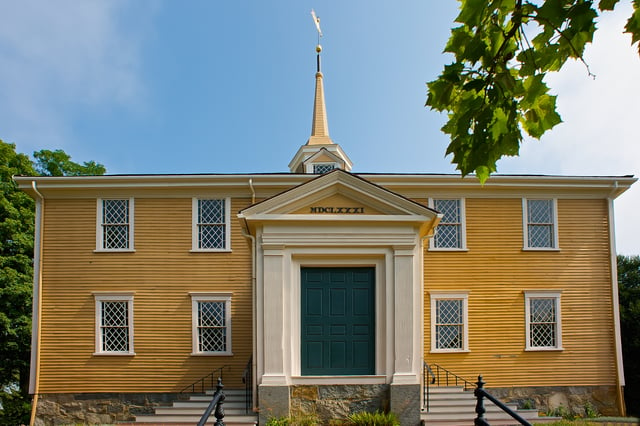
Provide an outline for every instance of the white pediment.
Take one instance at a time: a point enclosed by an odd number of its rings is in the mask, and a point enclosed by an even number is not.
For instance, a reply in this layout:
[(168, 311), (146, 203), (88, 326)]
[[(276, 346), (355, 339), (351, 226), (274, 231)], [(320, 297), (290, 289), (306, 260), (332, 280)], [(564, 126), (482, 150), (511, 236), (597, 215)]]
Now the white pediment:
[(343, 170), (335, 170), (331, 172), (242, 210), (238, 216), (249, 224), (263, 222), (284, 221), (288, 222), (299, 221), (328, 222), (332, 221), (349, 222), (385, 222), (410, 223), (425, 232), (435, 227), (441, 217), (436, 211)]

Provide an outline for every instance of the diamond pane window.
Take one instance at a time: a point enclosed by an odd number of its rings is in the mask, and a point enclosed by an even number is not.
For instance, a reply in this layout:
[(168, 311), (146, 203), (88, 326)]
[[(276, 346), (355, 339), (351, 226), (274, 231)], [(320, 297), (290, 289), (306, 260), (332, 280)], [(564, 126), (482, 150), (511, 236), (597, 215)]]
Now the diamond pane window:
[(198, 302), (198, 352), (226, 352), (226, 336), (225, 313), (225, 302)]
[(98, 245), (99, 249), (108, 250), (129, 249), (132, 247), (131, 230), (131, 200), (127, 199), (104, 199), (99, 201), (100, 216), (99, 218), (101, 229), (100, 241)]
[(325, 164), (314, 164), (313, 167), (313, 173), (316, 174), (322, 174), (327, 173), (335, 169), (336, 165), (332, 163), (329, 163)]
[(435, 199), (432, 203), (434, 209), (443, 214), (432, 243), (432, 248), (459, 249), (464, 249), (464, 238), (463, 203), (461, 199)]
[(432, 294), (431, 298), (432, 346), (432, 351), (466, 351), (468, 346), (467, 331), (467, 294)]
[(525, 297), (526, 302), (527, 328), (527, 349), (556, 349), (560, 348), (560, 318), (559, 305), (560, 297), (558, 293), (544, 294), (528, 293)]
[(555, 233), (555, 225), (554, 200), (546, 199), (548, 200), (526, 200), (527, 233), (526, 238), (527, 242), (526, 246), (530, 248), (556, 248)]
[(194, 354), (230, 354), (230, 336), (231, 332), (230, 327), (230, 296), (192, 295), (193, 306), (194, 336)]
[(463, 329), (462, 314), (462, 300), (438, 300), (436, 304), (436, 347), (439, 349), (462, 349), (462, 333)]
[(133, 354), (132, 315), (132, 308), (133, 296), (126, 296), (113, 295), (109, 296), (96, 296), (96, 353), (101, 354)]
[(195, 240), (197, 243), (195, 249), (203, 250), (210, 249), (227, 249), (228, 228), (227, 217), (227, 204), (225, 199), (197, 199), (194, 208), (195, 212)]

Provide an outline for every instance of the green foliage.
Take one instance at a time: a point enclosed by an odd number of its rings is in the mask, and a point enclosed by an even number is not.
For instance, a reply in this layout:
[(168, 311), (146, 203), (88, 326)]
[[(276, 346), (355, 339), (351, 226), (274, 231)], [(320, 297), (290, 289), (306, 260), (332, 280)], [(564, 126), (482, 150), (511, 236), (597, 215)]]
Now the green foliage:
[(379, 411), (373, 413), (364, 411), (349, 415), (346, 424), (350, 426), (398, 426), (401, 424), (394, 413), (386, 413)]
[(306, 414), (304, 415), (291, 416), (283, 417), (273, 417), (268, 420), (266, 424), (268, 426), (314, 426), (320, 424), (316, 414)]
[(566, 420), (572, 420), (576, 418), (576, 415), (566, 407), (564, 405), (560, 404), (559, 406), (555, 408), (551, 408), (546, 412), (546, 416), (551, 417), (560, 417)]
[(597, 409), (591, 402), (587, 401), (584, 406), (584, 417), (587, 418), (595, 418), (599, 416), (599, 413)]
[(34, 202), (28, 195), (19, 190), (12, 179), (13, 175), (35, 173), (31, 161), (26, 155), (15, 153), (15, 145), (5, 143), (0, 140), (0, 186), (2, 190), (0, 194), (0, 401), (3, 407), (0, 413), (0, 424), (21, 424), (29, 421), (29, 400), (27, 392), (30, 354), (32, 266), (34, 223)]
[(105, 174), (104, 166), (89, 161), (82, 166), (71, 161), (69, 156), (62, 151), (40, 151), (33, 154), (37, 160), (35, 167), (29, 157), (15, 151), (15, 145), (0, 140), (0, 337), (0, 401), (2, 408), (0, 412), (0, 424), (25, 424), (29, 423), (30, 403), (28, 388), (31, 336), (32, 294), (34, 233), (34, 201), (25, 193), (19, 190), (12, 178), (15, 175), (36, 175), (40, 172), (47, 175)]
[[(595, 22), (600, 12), (613, 9), (618, 0), (601, 0), (597, 10), (591, 0), (547, 0), (539, 2), (520, 0), (460, 0), (460, 12), (455, 21), (460, 25), (454, 28), (444, 51), (454, 55), (454, 62), (445, 66), (439, 78), (428, 83), (428, 95), (426, 105), (437, 111), (448, 113), (448, 120), (442, 129), (451, 139), (446, 154), (452, 154), (454, 163), (464, 176), (475, 172), (482, 183), (496, 170), (496, 163), (501, 157), (518, 155), (524, 132), (537, 139), (562, 121), (556, 110), (556, 96), (550, 94), (544, 79), (548, 72), (558, 71), (569, 58), (583, 60), (584, 49), (592, 40), (596, 27)], [(634, 0), (634, 13), (627, 23), (626, 32), (632, 33), (633, 43), (640, 41), (640, 0)]]
[(625, 400), (628, 413), (636, 416), (640, 416), (640, 365), (638, 361), (640, 357), (640, 256), (627, 256), (619, 255), (617, 259), (621, 332), (625, 379)]
[(106, 168), (102, 165), (93, 161), (85, 162), (81, 165), (72, 161), (70, 156), (61, 150), (49, 151), (51, 150), (41, 150), (34, 153), (36, 171), (41, 175), (48, 176), (75, 176), (98, 175), (102, 175), (106, 172)]
[(519, 407), (521, 409), (529, 410), (535, 408), (535, 401), (534, 401), (530, 399), (526, 399), (522, 401)]

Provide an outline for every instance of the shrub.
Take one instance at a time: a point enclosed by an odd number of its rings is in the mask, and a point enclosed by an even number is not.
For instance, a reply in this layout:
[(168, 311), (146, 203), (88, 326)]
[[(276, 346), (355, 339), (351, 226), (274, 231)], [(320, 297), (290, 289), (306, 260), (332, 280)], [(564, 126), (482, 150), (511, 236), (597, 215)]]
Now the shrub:
[(386, 413), (379, 411), (374, 413), (368, 412), (360, 412), (349, 415), (346, 424), (350, 426), (400, 426), (400, 423), (394, 413)]
[(302, 415), (283, 417), (273, 417), (268, 420), (266, 424), (268, 426), (315, 426), (319, 424), (319, 420), (315, 414), (305, 414), (307, 415)]

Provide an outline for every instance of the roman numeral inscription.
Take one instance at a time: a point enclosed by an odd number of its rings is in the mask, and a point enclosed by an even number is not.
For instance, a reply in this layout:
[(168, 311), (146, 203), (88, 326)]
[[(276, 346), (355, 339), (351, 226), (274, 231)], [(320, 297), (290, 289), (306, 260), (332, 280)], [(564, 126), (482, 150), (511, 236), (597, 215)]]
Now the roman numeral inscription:
[(310, 213), (331, 214), (364, 214), (364, 207), (310, 207)]

